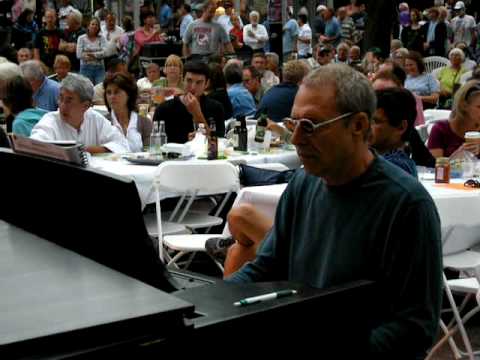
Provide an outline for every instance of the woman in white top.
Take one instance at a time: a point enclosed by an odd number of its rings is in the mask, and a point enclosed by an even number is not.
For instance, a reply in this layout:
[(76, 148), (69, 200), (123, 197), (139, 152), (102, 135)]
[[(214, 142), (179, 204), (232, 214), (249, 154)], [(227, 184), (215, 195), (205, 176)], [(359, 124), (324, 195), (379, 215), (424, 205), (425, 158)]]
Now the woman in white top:
[(136, 105), (138, 94), (138, 88), (133, 78), (121, 73), (116, 73), (112, 78), (107, 78), (104, 82), (105, 94), (104, 92), (105, 103), (109, 111), (107, 118), (111, 121), (113, 125), (119, 129), (128, 142), (130, 151), (135, 152), (139, 152), (143, 151), (144, 147), (149, 145), (150, 134), (152, 130), (152, 123), (149, 119), (139, 116), (136, 111)]
[(77, 41), (77, 47), (76, 51), (77, 57), (80, 61), (80, 74), (90, 79), (94, 85), (95, 85), (103, 81), (105, 77), (105, 70), (103, 58), (105, 57), (105, 50), (107, 47), (107, 41), (100, 33), (100, 22), (97, 18), (93, 18), (90, 22), (86, 34), (80, 36)]
[(243, 40), (244, 44), (250, 47), (255, 51), (262, 50), (269, 39), (269, 37), (266, 28), (261, 24), (259, 24), (259, 19), (260, 17), (258, 11), (252, 11), (249, 16), (250, 24), (245, 25), (243, 28)]

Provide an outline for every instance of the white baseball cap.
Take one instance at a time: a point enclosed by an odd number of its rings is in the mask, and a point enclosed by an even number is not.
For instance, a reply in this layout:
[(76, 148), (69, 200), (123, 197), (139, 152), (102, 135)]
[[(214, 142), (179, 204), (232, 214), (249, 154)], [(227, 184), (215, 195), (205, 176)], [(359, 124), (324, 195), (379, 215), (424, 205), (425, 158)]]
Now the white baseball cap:
[(455, 10), (465, 9), (465, 5), (463, 1), (457, 1), (454, 7)]
[(325, 5), (319, 5), (316, 9), (317, 12), (323, 11), (328, 9), (327, 8)]

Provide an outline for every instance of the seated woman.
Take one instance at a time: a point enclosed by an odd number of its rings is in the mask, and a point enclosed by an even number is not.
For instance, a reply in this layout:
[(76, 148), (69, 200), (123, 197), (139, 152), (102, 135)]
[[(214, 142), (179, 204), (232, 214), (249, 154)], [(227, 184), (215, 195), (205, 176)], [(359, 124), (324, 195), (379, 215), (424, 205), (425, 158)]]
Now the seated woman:
[(12, 123), (12, 132), (25, 137), (29, 137), (33, 128), (48, 111), (34, 107), (33, 102), (33, 91), (29, 82), (20, 76), (16, 76), (8, 81), (6, 85), (6, 94), (3, 100), (3, 106), (7, 124), (8, 123)]
[(159, 65), (153, 62), (148, 64), (146, 68), (146, 76), (142, 78), (137, 81), (137, 85), (140, 92), (149, 92), (154, 82), (160, 79), (161, 74), (160, 67)]
[(478, 157), (480, 150), (479, 145), (465, 142), (464, 136), (467, 131), (480, 131), (480, 118), (479, 114), (480, 104), (480, 82), (473, 80), (468, 82), (461, 88), (457, 92), (454, 98), (453, 108), (450, 119), (436, 122), (431, 131), (427, 145), (430, 151), (435, 158), (442, 157), (448, 157), (458, 149), (463, 149), (469, 151)]
[(405, 60), (405, 70), (407, 74), (407, 78), (405, 82), (405, 88), (409, 90), (416, 95), (421, 98), (424, 108), (427, 109), (435, 108), (438, 102), (440, 93), (440, 85), (437, 79), (435, 79), (433, 75), (425, 72), (425, 67), (422, 56), (418, 53), (413, 51), (410, 51)]
[(115, 127), (117, 127), (126, 138), (131, 152), (139, 152), (143, 151), (144, 147), (149, 145), (149, 141), (152, 128), (152, 123), (149, 119), (139, 116), (136, 111), (136, 105), (138, 93), (138, 89), (134, 80), (125, 74), (117, 73), (104, 81), (105, 95), (105, 103), (109, 111), (107, 117)]
[(438, 74), (437, 78), (440, 83), (440, 104), (442, 104), (442, 107), (448, 108), (450, 107), (448, 103), (460, 85), (460, 80), (462, 76), (467, 70), (463, 64), (465, 60), (465, 54), (461, 49), (455, 48), (450, 51), (449, 56), (450, 61), (451, 65), (443, 68)]
[(159, 87), (171, 89), (174, 95), (178, 95), (183, 94), (183, 64), (182, 60), (179, 56), (171, 54), (166, 60), (163, 71), (166, 77), (162, 77), (154, 82), (153, 85), (155, 87)]
[(55, 81), (60, 82), (68, 75), (71, 69), (71, 63), (68, 57), (64, 55), (56, 55), (53, 68), (54, 68), (55, 73), (53, 75), (49, 76), (49, 79), (51, 79)]
[(210, 73), (210, 77), (206, 93), (208, 98), (213, 99), (221, 103), (223, 107), (224, 111), (224, 120), (227, 120), (231, 118), (233, 114), (233, 109), (227, 92), (225, 79), (223, 73), (221, 65), (214, 63), (209, 64)]

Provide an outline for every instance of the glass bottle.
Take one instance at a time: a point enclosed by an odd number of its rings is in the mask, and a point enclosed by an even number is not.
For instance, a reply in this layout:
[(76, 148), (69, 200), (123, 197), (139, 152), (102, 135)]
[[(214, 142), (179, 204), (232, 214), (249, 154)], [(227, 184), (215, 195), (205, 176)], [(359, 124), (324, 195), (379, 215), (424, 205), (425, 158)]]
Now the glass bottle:
[(264, 142), (264, 138), (267, 125), (268, 124), (267, 119), (267, 115), (265, 114), (261, 114), (258, 120), (257, 120), (255, 136), (255, 142), (262, 143)]
[(440, 157), (436, 159), (435, 174), (435, 182), (438, 183), (449, 183), (450, 181), (450, 165), (449, 158), (445, 157)]
[(208, 135), (208, 146), (207, 159), (210, 160), (216, 160), (218, 157), (218, 140), (216, 132), (216, 127), (215, 123), (213, 119), (209, 119), (210, 127), (210, 131)]
[(167, 136), (166, 132), (165, 123), (163, 120), (160, 120), (159, 123), (159, 130), (160, 142), (160, 146), (167, 144)]

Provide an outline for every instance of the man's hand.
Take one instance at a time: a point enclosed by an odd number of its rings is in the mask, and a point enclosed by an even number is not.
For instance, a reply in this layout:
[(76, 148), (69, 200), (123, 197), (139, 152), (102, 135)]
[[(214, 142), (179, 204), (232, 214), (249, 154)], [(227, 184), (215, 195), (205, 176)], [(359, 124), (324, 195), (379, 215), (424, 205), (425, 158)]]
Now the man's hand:
[(462, 149), (468, 151), (472, 153), (473, 155), (478, 156), (480, 152), (480, 144), (471, 142), (469, 143), (465, 143), (462, 145)]
[(199, 122), (198, 119), (202, 114), (200, 104), (198, 100), (193, 94), (189, 93), (186, 93), (181, 99), (183, 103), (187, 109), (188, 112), (192, 115), (195, 122)]

